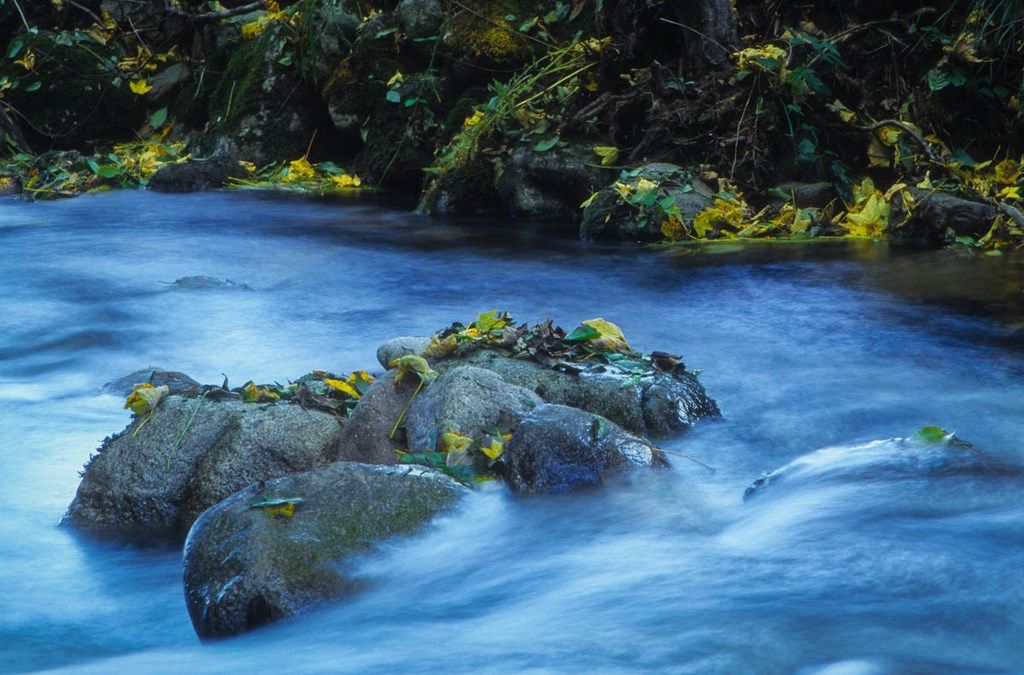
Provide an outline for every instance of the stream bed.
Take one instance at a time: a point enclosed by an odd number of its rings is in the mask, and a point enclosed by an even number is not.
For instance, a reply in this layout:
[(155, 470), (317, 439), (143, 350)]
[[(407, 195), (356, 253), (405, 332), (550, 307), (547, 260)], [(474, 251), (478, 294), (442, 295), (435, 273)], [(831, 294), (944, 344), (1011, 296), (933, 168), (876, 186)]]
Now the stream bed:
[[(1024, 666), (1024, 494), (1019, 485), (993, 487), (970, 478), (815, 484), (744, 503), (744, 490), (756, 477), (814, 449), (910, 435), (925, 425), (940, 425), (1004, 461), (1024, 465), (1024, 259), (892, 251), (880, 243), (728, 246), (704, 253), (584, 245), (567, 230), (507, 221), (436, 221), (373, 201), (344, 202), (242, 193), (170, 195), (123, 191), (35, 205), (0, 197), (0, 570), (0, 672), (64, 669), (77, 672), (459, 672), (463, 671), (753, 673), (906, 673), (1021, 672)], [(634, 348), (679, 353), (718, 401), (725, 416), (663, 446), (700, 459), (715, 471), (673, 455), (674, 469), (567, 496), (513, 498), (496, 491), (473, 495), (458, 512), (358, 563), (366, 589), (352, 598), (231, 640), (201, 646), (192, 631), (181, 591), (180, 551), (92, 541), (56, 526), (77, 488), (81, 467), (103, 438), (128, 423), (121, 398), (99, 393), (104, 382), (150, 364), (185, 372), (203, 382), (285, 381), (317, 368), (339, 372), (376, 366), (375, 347), (389, 336), (427, 334), (491, 308), (508, 309), (519, 322), (551, 317), (568, 328), (597, 315), (619, 324)], [(173, 289), (169, 282), (195, 274), (230, 279), (253, 289)]]

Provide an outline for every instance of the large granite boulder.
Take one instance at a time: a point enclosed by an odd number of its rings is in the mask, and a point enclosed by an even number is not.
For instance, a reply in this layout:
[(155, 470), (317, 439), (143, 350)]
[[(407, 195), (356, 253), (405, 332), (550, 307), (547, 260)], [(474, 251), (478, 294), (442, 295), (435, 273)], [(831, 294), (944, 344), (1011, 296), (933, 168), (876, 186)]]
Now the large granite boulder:
[(184, 580), (186, 604), (197, 634), (204, 639), (234, 635), (296, 613), (313, 604), (355, 591), (356, 584), (347, 574), (345, 564), (353, 555), (366, 553), (385, 538), (414, 533), (438, 513), (450, 508), (468, 490), (444, 474), (420, 467), (377, 466), (340, 462), (319, 469), (248, 487), (203, 513), (188, 535), (184, 555)]
[(644, 439), (630, 433), (603, 417), (565, 406), (544, 404), (534, 409), (518, 426), (504, 455), (503, 476), (512, 490), (524, 493), (562, 493), (581, 486), (598, 484), (610, 477), (636, 467), (667, 467), (663, 453)]
[(397, 371), (393, 370), (375, 380), (352, 411), (339, 439), (334, 459), (338, 460), (376, 464), (394, 464), (398, 462), (397, 449), (404, 449), (405, 444), (396, 427), (413, 400), (419, 381), (413, 376), (406, 377), (400, 382), (396, 382)]
[(441, 360), (432, 365), (440, 373), (466, 364), (493, 371), (510, 383), (532, 390), (546, 402), (574, 407), (603, 416), (632, 432), (645, 435), (660, 436), (687, 429), (699, 418), (720, 416), (717, 404), (707, 394), (695, 375), (689, 372), (661, 373), (636, 380), (603, 366), (580, 363), (577, 373), (553, 369), (532, 360), (512, 358), (494, 350), (485, 349), (473, 352), (466, 357)]
[(150, 536), (183, 536), (202, 511), (251, 483), (309, 469), (326, 464), (334, 458), (342, 427), (338, 417), (287, 403), (261, 404), (167, 396), (151, 415), (136, 416), (124, 431), (107, 439), (87, 465), (81, 483), (63, 521), (78, 529), (99, 533)]
[(411, 404), (406, 422), (408, 448), (412, 452), (432, 452), (439, 448), (438, 438), (447, 431), (456, 431), (481, 443), (491, 430), (499, 429), (510, 434), (530, 411), (543, 402), (539, 396), (529, 389), (509, 383), (492, 371), (471, 366), (462, 366), (448, 370), (422, 392)]

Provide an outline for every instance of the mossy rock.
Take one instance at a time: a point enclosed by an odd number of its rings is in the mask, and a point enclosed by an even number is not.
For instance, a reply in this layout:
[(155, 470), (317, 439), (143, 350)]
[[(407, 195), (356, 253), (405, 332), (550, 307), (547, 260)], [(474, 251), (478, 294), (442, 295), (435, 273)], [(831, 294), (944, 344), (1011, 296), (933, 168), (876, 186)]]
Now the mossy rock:
[(79, 44), (63, 36), (41, 30), (37, 35), (23, 34), (18, 37), (25, 42), (17, 58), (23, 58), (31, 51), (36, 61), (30, 72), (11, 58), (0, 62), (0, 74), (18, 82), (18, 86), (4, 93), (5, 101), (31, 122), (23, 126), (31, 143), (67, 148), (84, 148), (89, 141), (123, 136), (143, 121), (145, 114), (145, 99), (130, 92), (127, 82), (111, 73), (110, 64), (118, 58), (114, 51), (91, 41)]
[(619, 180), (601, 189), (584, 209), (580, 229), (581, 238), (589, 240), (605, 240), (655, 242), (666, 238), (660, 229), (667, 218), (656, 202), (648, 206), (628, 203), (620, 193), (617, 184), (622, 184), (627, 189), (636, 190), (642, 181), (649, 181), (657, 184), (657, 200), (672, 198), (684, 222), (690, 222), (705, 208), (712, 204), (714, 192), (709, 186), (685, 168), (669, 163), (651, 163), (630, 171)]
[[(442, 28), (444, 46), (462, 60), (472, 65), (499, 67), (511, 67), (525, 63), (538, 53), (539, 45), (518, 30), (521, 23), (532, 17), (545, 14), (551, 9), (550, 3), (527, 0), (464, 0), (447, 19)], [(516, 17), (512, 21), (507, 17)]]
[[(388, 538), (415, 533), (437, 514), (449, 511), (468, 490), (440, 472), (413, 466), (378, 466), (347, 462), (338, 462), (315, 470), (248, 487), (204, 512), (189, 534), (184, 551), (184, 582), (186, 603), (196, 632), (201, 638), (216, 638), (239, 634), (269, 622), (295, 614), (312, 605), (349, 594), (359, 588), (351, 573), (351, 558), (367, 554)], [(273, 504), (274, 499), (292, 503), (294, 511), (259, 507), (260, 503)]]
[(260, 164), (295, 158), (303, 154), (317, 126), (316, 111), (320, 105), (315, 94), (300, 75), (298, 67), (288, 59), (294, 56), (283, 27), (274, 23), (256, 39), (242, 43), (232, 56), (210, 96), (208, 112), (209, 124), (197, 141), (201, 151), (207, 154), (228, 154)]
[(495, 186), (497, 173), (494, 159), (488, 156), (478, 155), (458, 167), (453, 168), (436, 177), (425, 193), (420, 206), (421, 210), (436, 214), (487, 215), (500, 213), (501, 201)]
[[(399, 102), (389, 101), (384, 93), (376, 102), (363, 128), (365, 140), (363, 149), (356, 159), (354, 169), (364, 178), (390, 186), (403, 187), (419, 190), (424, 180), (424, 169), (433, 163), (435, 150), (441, 135), (439, 120), (445, 113), (444, 81), (440, 78), (422, 74), (407, 77), (398, 91)], [(411, 105), (406, 105), (406, 101), (416, 101)]]
[(389, 87), (385, 84), (399, 68), (398, 52), (393, 39), (389, 36), (376, 37), (380, 33), (394, 26), (390, 15), (379, 14), (365, 24), (360, 30), (348, 53), (335, 62), (330, 73), (319, 81), (317, 86), (326, 105), (332, 122), (338, 130), (344, 131), (358, 128), (376, 111), (380, 102), (384, 101)]
[(304, 0), (298, 6), (303, 18), (297, 44), (297, 56), (303, 75), (312, 84), (327, 82), (341, 60), (348, 57), (360, 33), (361, 16), (359, 11), (370, 11), (360, 7), (360, 3), (355, 0)]

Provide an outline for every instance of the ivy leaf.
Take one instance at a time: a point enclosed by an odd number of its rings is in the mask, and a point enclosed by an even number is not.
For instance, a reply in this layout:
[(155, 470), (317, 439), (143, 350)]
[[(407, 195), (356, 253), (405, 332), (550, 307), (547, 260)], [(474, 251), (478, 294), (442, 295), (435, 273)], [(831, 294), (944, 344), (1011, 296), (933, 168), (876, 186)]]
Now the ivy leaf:
[(601, 158), (601, 164), (604, 166), (609, 166), (614, 164), (617, 162), (619, 155), (619, 148), (612, 146), (595, 146), (592, 151)]
[(946, 444), (953, 438), (954, 434), (936, 426), (925, 426), (913, 436), (913, 440), (927, 444)]
[(163, 126), (167, 119), (168, 113), (168, 107), (163, 107), (152, 114), (149, 123), (151, 128), (155, 130)]
[(559, 135), (555, 135), (549, 139), (540, 141), (534, 146), (534, 150), (538, 152), (547, 152), (556, 146), (560, 141)]

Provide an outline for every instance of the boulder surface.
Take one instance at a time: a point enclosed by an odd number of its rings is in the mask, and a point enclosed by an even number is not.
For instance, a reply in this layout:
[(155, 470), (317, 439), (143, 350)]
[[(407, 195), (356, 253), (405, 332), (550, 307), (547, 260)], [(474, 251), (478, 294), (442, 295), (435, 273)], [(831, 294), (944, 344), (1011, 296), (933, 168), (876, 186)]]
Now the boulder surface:
[[(445, 475), (422, 467), (377, 466), (339, 461), (325, 467), (246, 488), (203, 513), (188, 535), (184, 555), (184, 581), (186, 604), (196, 632), (203, 639), (227, 637), (294, 614), (318, 602), (343, 596), (358, 587), (346, 568), (353, 555), (370, 552), (374, 545), (392, 536), (412, 534), (437, 514), (452, 507), (468, 490)], [(276, 499), (284, 506), (259, 507)]]
[(597, 484), (616, 474), (638, 467), (666, 467), (667, 463), (662, 452), (644, 439), (629, 433), (603, 417), (565, 406), (545, 404), (534, 409), (518, 426), (505, 453), (503, 474), (510, 488), (520, 493), (563, 493), (582, 486)]
[(63, 521), (78, 529), (100, 533), (157, 536), (182, 536), (202, 511), (251, 483), (313, 468), (333, 460), (342, 427), (337, 417), (288, 403), (260, 404), (169, 396), (158, 405), (151, 418), (137, 415), (123, 432), (107, 439), (85, 468), (83, 479)]

